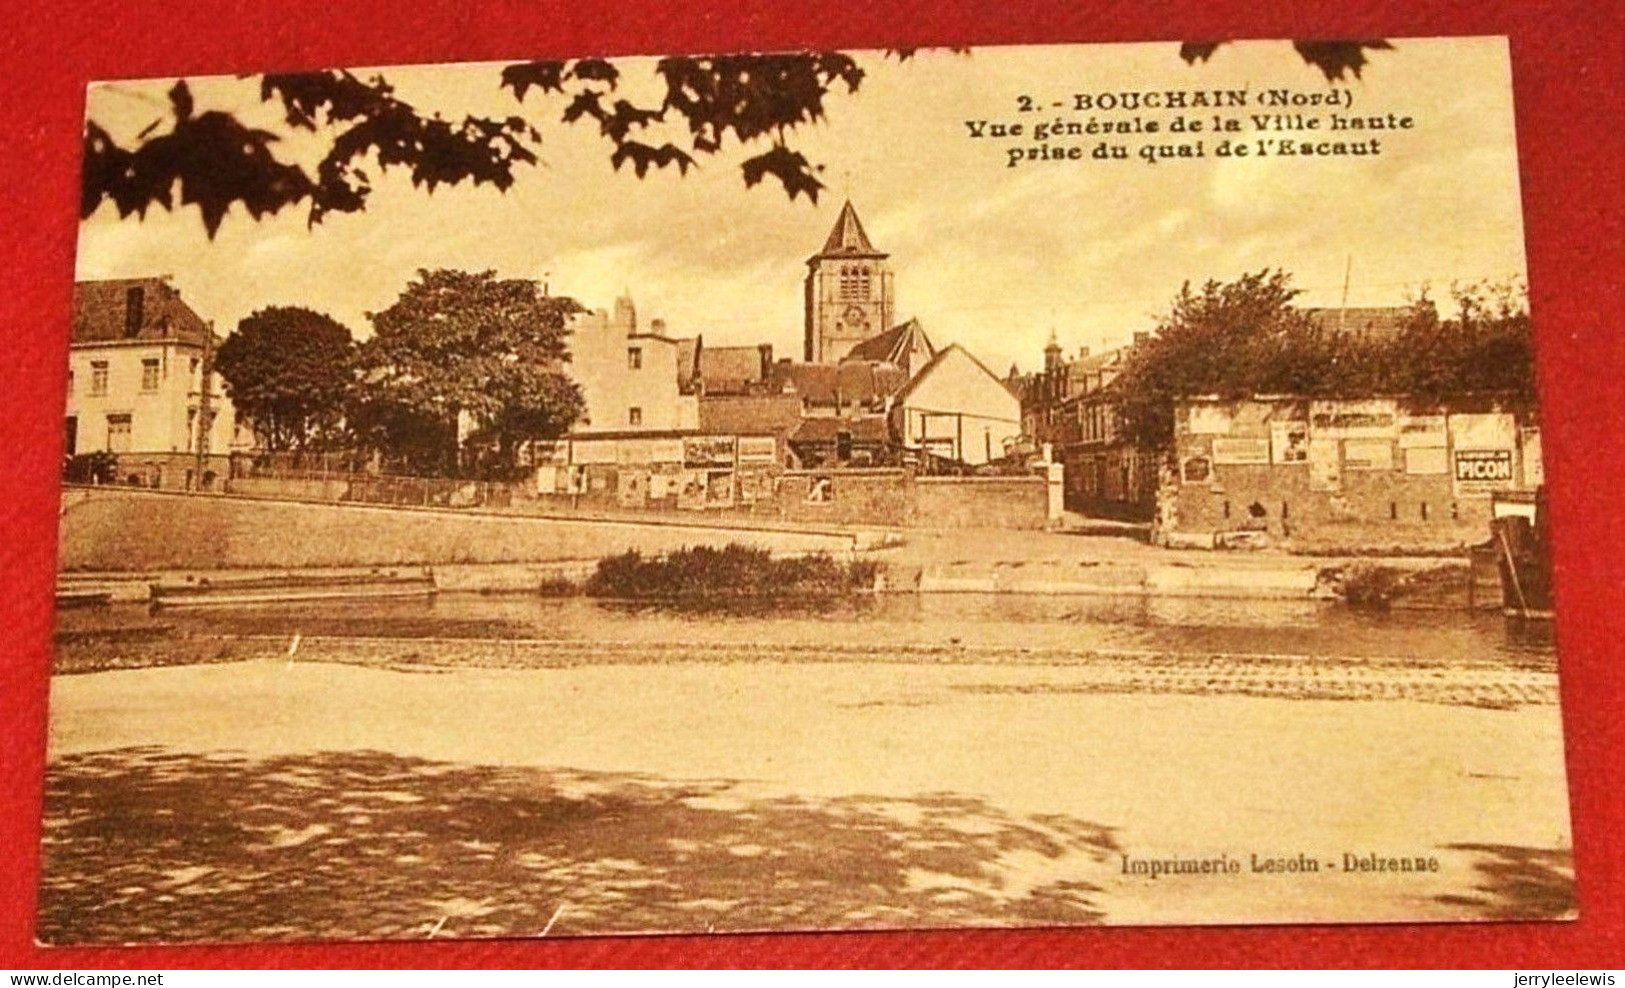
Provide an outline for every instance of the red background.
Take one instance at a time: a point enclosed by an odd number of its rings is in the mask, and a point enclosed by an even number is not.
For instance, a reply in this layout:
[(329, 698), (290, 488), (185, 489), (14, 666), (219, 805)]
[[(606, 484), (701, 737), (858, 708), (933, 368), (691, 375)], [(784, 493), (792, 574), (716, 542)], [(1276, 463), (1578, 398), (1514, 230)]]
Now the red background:
[[(1625, 405), (1621, 257), (1621, 98), (1625, 16), (1618, 4), (1454, 2), (1419, 5), (1371, 0), (1142, 3), (1131, 2), (990, 4), (934, 0), (863, 5), (843, 0), (759, 10), (744, 2), (696, 0), (670, 9), (633, 0), (568, 4), (511, 0), (421, 0), (417, 3), (195, 0), (181, 4), (98, 1), (67, 7), (27, 0), (0, 17), (0, 106), (4, 112), (0, 254), (8, 275), (0, 299), (0, 451), (0, 635), (0, 968), (313, 966), (902, 965), (1599, 967), (1625, 965), (1625, 800), (1618, 791), (1625, 727), (1617, 644), (1625, 635), (1625, 512)], [(32, 944), (45, 726), (65, 359), (74, 259), (84, 85), (94, 79), (396, 63), (720, 50), (1258, 37), (1354, 38), (1506, 33), (1511, 37), (1532, 303), (1538, 336), (1548, 476), (1557, 542), (1562, 686), (1582, 919), (1572, 924), (998, 931), (118, 949), (42, 950)]]

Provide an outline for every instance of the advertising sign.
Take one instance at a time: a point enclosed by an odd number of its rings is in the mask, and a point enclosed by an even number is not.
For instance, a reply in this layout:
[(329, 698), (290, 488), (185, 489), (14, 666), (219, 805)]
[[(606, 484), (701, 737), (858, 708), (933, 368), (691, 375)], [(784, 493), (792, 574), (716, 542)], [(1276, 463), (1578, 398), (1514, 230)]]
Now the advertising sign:
[(733, 468), (735, 461), (735, 436), (688, 436), (683, 439), (683, 462), (686, 467), (704, 467)]
[(677, 479), (678, 485), (678, 508), (685, 510), (703, 510), (706, 506), (710, 478), (706, 472), (686, 470)]
[(1215, 438), (1212, 443), (1213, 459), (1214, 464), (1243, 465), (1268, 465), (1271, 461), (1271, 444), (1268, 438)]
[(1306, 463), (1308, 459), (1308, 444), (1309, 426), (1306, 421), (1272, 421), (1270, 425), (1271, 431), (1270, 445), (1272, 462), (1278, 464), (1289, 464)]
[(1405, 449), (1438, 447), (1442, 448), (1447, 445), (1446, 430), (1447, 416), (1441, 415), (1401, 415), (1398, 426), (1400, 447)]
[(538, 494), (553, 494), (558, 492), (559, 486), (559, 468), (551, 463), (536, 467), (536, 489)]
[(1398, 415), (1396, 403), (1388, 399), (1368, 399), (1364, 400), (1319, 400), (1311, 404), (1311, 422), (1313, 434), (1318, 438), (1385, 439), (1395, 437)]
[(1194, 404), (1189, 407), (1189, 430), (1192, 434), (1205, 435), (1227, 435), (1231, 430), (1233, 417), (1231, 409), (1225, 406), (1202, 404)]
[(600, 464), (612, 464), (617, 462), (617, 445), (615, 440), (599, 440), (575, 439), (570, 442), (570, 462), (575, 465)]
[(1316, 491), (1337, 491), (1341, 489), (1341, 443), (1334, 439), (1312, 438), (1308, 445), (1308, 462), (1310, 469), (1310, 489)]
[(1452, 414), (1448, 421), (1452, 450), (1451, 465), (1454, 490), (1457, 496), (1487, 495), (1491, 491), (1508, 489), (1515, 485), (1514, 468), (1517, 431), (1515, 419), (1510, 413), (1476, 413), (1472, 414)]
[(617, 502), (620, 507), (637, 508), (644, 507), (648, 498), (650, 483), (647, 471), (629, 470), (620, 470), (617, 476)]
[(682, 463), (685, 452), (684, 441), (679, 439), (661, 438), (659, 439), (625, 439), (617, 440), (616, 462), (622, 464)]
[(739, 436), (737, 443), (738, 463), (743, 464), (771, 464), (777, 462), (777, 440), (771, 436)]
[(1404, 449), (1404, 469), (1407, 474), (1416, 475), (1442, 475), (1449, 473), (1449, 462), (1446, 448), (1442, 446), (1419, 446)]
[(1491, 491), (1511, 488), (1513, 480), (1513, 452), (1509, 449), (1456, 449), (1453, 458), (1453, 478), (1457, 495), (1485, 494)]
[(1343, 467), (1347, 470), (1380, 471), (1391, 470), (1393, 466), (1393, 445), (1386, 441), (1349, 441), (1344, 444)]
[(1516, 442), (1516, 426), (1514, 417), (1508, 413), (1470, 413), (1449, 415), (1448, 428), (1455, 449), (1513, 449)]

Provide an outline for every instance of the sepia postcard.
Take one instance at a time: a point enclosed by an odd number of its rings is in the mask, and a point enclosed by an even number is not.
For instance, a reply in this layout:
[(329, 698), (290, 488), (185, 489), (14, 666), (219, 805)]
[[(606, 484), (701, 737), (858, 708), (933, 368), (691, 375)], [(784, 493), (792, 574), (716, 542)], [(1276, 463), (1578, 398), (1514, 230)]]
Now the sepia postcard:
[(830, 51), (409, 66), (98, 82), (86, 94), (82, 213), (67, 374), (56, 639), (37, 939), (49, 945), (987, 927), (1565, 920), (1577, 915), (1508, 43), (1488, 37)]

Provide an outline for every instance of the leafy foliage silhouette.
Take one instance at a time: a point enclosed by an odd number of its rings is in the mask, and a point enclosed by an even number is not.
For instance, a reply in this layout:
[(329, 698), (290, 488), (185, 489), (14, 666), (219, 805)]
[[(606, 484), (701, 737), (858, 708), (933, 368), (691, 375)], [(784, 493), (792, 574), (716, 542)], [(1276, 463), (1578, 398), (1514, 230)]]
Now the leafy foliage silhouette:
[[(1366, 55), (1367, 50), (1391, 50), (1394, 46), (1382, 39), (1328, 41), (1301, 40), (1292, 42), (1293, 47), (1306, 63), (1321, 70), (1328, 82), (1340, 81), (1350, 74), (1359, 79), (1369, 60)], [(1180, 57), (1189, 64), (1208, 61), (1218, 49), (1228, 42), (1185, 42), (1180, 49)]]
[[(228, 111), (197, 111), (189, 84), (180, 79), (170, 91), (170, 126), (157, 121), (125, 147), (93, 118), (85, 127), (81, 216), (88, 217), (110, 200), (122, 218), (145, 217), (151, 207), (197, 206), (210, 239), (235, 204), (256, 220), (304, 203), (312, 226), (330, 214), (364, 211), (374, 187), (372, 172), (405, 168), (415, 186), (430, 192), (443, 185), (480, 184), (506, 191), (522, 166), (538, 165), (543, 134), (526, 116), (445, 118), (423, 112), (399, 97), (385, 76), (330, 70), (260, 76), (259, 97), (282, 108), (286, 134), (249, 126)], [(617, 171), (625, 164), (639, 178), (674, 167), (680, 175), (735, 145), (747, 153), (738, 164), (747, 188), (772, 178), (792, 201), (802, 196), (815, 203), (824, 186), (821, 167), (791, 145), (796, 130), (826, 119), (826, 102), (833, 93), (857, 94), (867, 73), (854, 56), (838, 51), (666, 57), (655, 63), (658, 100), (641, 104), (623, 93), (621, 68), (602, 58), (511, 63), (500, 71), (499, 82), (523, 108), (551, 97), (563, 102), (560, 124), (596, 123)], [(1367, 51), (1391, 47), (1384, 40), (1292, 42), (1301, 56), (1333, 80), (1364, 69)], [(277, 153), (283, 137), (299, 133), (332, 135), (312, 172)], [(1179, 52), (1187, 63), (1206, 61), (1222, 43), (1185, 43)], [(919, 49), (888, 49), (881, 56), (906, 63)]]

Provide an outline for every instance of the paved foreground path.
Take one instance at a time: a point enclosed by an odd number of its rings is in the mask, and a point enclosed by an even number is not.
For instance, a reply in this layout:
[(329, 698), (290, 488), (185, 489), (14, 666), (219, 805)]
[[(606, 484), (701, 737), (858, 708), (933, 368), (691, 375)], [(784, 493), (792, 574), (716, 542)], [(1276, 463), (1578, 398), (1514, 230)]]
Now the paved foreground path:
[[(238, 642), (263, 659), (57, 677), (55, 683), (40, 938), (50, 943), (454, 936), (527, 936), (614, 932), (1117, 923), (1198, 923), (1556, 918), (1573, 914), (1573, 884), (1554, 672), (1467, 664), (1418, 669), (1385, 660), (1350, 662), (1279, 657), (935, 649), (865, 662), (860, 645), (818, 652), (781, 645), (747, 660), (738, 649), (575, 644), (315, 639), (288, 656), (285, 642)], [(1147, 875), (1148, 862), (1221, 861), (1222, 872)]]

